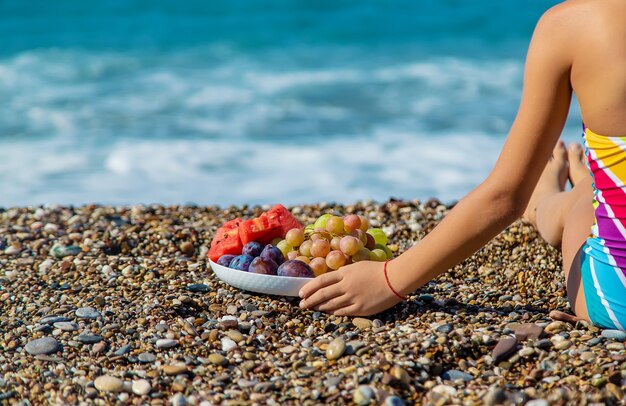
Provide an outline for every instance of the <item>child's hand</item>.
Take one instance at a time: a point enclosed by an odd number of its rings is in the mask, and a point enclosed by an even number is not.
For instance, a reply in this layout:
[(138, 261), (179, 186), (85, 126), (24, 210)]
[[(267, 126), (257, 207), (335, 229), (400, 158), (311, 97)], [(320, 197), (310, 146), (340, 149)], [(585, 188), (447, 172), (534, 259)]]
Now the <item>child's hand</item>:
[(383, 271), (384, 264), (380, 262), (364, 261), (342, 267), (336, 271), (332, 271), (317, 277), (301, 288), (299, 296), (304, 299), (300, 302), (300, 308), (322, 311), (336, 315), (365, 316), (381, 312), (400, 302), (387, 285)]

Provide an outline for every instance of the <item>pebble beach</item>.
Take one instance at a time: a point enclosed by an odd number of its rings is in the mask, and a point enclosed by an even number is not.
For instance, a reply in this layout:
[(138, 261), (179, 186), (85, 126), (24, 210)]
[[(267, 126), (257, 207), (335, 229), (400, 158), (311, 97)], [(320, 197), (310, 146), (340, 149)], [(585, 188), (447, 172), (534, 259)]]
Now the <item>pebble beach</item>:
[[(215, 278), (205, 257), (215, 230), (230, 218), (257, 216), (265, 207), (141, 206), (116, 207), (92, 205), (77, 207), (60, 206), (0, 209), (0, 403), (26, 405), (64, 404), (247, 405), (381, 404), (386, 405), (445, 404), (484, 405), (623, 404), (626, 387), (626, 332), (603, 330), (554, 312), (569, 313), (559, 252), (543, 242), (533, 227), (519, 220), (469, 259), (414, 293), (408, 300), (383, 313), (366, 318), (338, 317), (298, 308), (298, 298), (269, 296), (237, 290)], [(305, 225), (324, 213), (361, 213), (388, 235), (390, 248), (399, 255), (430, 231), (451, 208), (437, 201), (391, 201), (385, 202), (359, 202), (351, 205), (321, 204), (290, 207), (292, 213)]]

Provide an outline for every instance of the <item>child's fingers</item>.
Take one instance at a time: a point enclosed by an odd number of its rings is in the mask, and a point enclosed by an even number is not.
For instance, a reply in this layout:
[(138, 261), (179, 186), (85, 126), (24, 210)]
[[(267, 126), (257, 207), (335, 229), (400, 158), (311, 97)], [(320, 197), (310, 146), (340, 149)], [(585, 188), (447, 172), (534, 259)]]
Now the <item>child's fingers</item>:
[(337, 284), (332, 284), (332, 285), (324, 287), (316, 291), (309, 297), (300, 301), (300, 308), (313, 308), (319, 305), (344, 294), (341, 287)]
[(351, 305), (337, 309), (331, 312), (330, 313), (336, 316), (359, 316), (358, 310), (358, 306), (355, 304), (351, 304)]
[(299, 298), (307, 298), (315, 292), (320, 289), (338, 282), (342, 279), (341, 273), (337, 271), (333, 271), (319, 276), (315, 278), (302, 287), (299, 293)]
[(342, 294), (338, 296), (324, 302), (313, 308), (319, 311), (331, 313), (336, 310), (343, 308), (352, 304), (352, 300), (347, 294)]

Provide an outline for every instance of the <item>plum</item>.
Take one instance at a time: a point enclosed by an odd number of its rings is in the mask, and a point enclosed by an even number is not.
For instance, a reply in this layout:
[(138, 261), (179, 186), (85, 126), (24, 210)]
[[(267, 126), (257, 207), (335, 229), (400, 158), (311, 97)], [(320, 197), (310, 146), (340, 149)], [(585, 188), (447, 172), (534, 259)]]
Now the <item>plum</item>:
[(255, 241), (251, 241), (246, 244), (243, 248), (242, 253), (243, 254), (249, 255), (253, 257), (258, 257), (264, 249), (264, 245), (260, 243)]
[(269, 275), (276, 275), (277, 273), (278, 265), (274, 261), (270, 260), (266, 260), (260, 257), (256, 257), (251, 263), (248, 270), (249, 273), (253, 273)]
[(217, 261), (217, 264), (227, 267), (229, 267), (230, 262), (236, 257), (236, 255), (228, 254), (224, 254), (226, 255), (222, 255)]
[(247, 272), (252, 261), (255, 258), (249, 255), (242, 254), (233, 258), (229, 265), (229, 267), (235, 269)]
[(299, 277), (313, 278), (314, 274), (312, 270), (309, 265), (301, 261), (297, 260), (288, 260), (283, 263), (278, 267), (277, 274), (278, 276)]
[(281, 250), (275, 246), (269, 244), (265, 246), (265, 247), (259, 256), (265, 260), (271, 260), (278, 265), (282, 264), (284, 260), (284, 256)]

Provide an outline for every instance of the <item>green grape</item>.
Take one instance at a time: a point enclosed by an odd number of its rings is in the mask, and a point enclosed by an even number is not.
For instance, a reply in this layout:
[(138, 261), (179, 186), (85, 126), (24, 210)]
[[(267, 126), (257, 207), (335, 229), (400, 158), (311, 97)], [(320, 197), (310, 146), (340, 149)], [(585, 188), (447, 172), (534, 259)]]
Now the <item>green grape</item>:
[(336, 270), (343, 266), (346, 262), (346, 257), (344, 253), (338, 250), (334, 250), (329, 253), (326, 257), (326, 263), (328, 267), (334, 270)]
[(300, 245), (299, 250), (300, 254), (307, 257), (311, 256), (311, 252), (310, 251), (313, 241), (309, 240), (306, 240)]
[(288, 231), (285, 236), (285, 240), (292, 246), (295, 247), (299, 247), (303, 242), (305, 238), (304, 232), (302, 229), (298, 228), (293, 228)]
[(357, 253), (363, 247), (363, 243), (357, 238), (352, 236), (345, 236), (341, 238), (339, 246), (341, 251), (345, 254), (351, 256)]
[(310, 225), (305, 226), (304, 231), (306, 235), (310, 235), (313, 231), (315, 227), (314, 226), (313, 224), (308, 224)]
[(328, 268), (325, 258), (317, 257), (310, 260), (309, 265), (313, 271), (316, 277), (321, 275), (327, 272)]
[(366, 231), (368, 233), (373, 236), (376, 243), (377, 244), (385, 245), (388, 243), (388, 239), (386, 235), (382, 229), (378, 228), (372, 228)]
[(356, 254), (352, 256), (352, 261), (355, 262), (365, 261), (370, 260), (370, 250), (366, 248), (361, 248)]
[(310, 262), (310, 259), (306, 256), (297, 256), (295, 259), (303, 262), (307, 264), (311, 263)]
[(351, 214), (344, 217), (344, 226), (345, 230), (348, 234), (353, 230), (360, 229), (361, 224), (361, 220), (359, 216), (355, 214)]
[(344, 235), (345, 233), (344, 223), (342, 219), (340, 217), (336, 216), (332, 216), (327, 220), (326, 229), (331, 233), (337, 235)]
[(287, 256), (289, 252), (293, 251), (293, 246), (291, 246), (286, 240), (282, 240), (276, 245), (278, 249), (279, 248), (285, 257)]
[(314, 222), (313, 228), (321, 228), (325, 230), (328, 219), (333, 215), (329, 214), (325, 214), (321, 216)]
[(313, 242), (310, 249), (310, 252), (313, 257), (326, 257), (330, 250), (330, 244), (327, 240), (323, 239), (320, 239)]
[(279, 238), (275, 238), (271, 241), (271, 245), (276, 246), (277, 246), (277, 244), (283, 239)]
[(386, 245), (380, 244), (376, 244), (375, 247), (375, 249), (381, 249), (386, 253), (387, 259), (391, 260), (392, 258), (393, 260), (393, 253)]
[(385, 262), (387, 260), (387, 256), (384, 250), (377, 248), (371, 251), (370, 252), (370, 260), (375, 261), (381, 262)]
[(340, 249), (340, 242), (342, 238), (343, 237), (335, 236), (337, 237), (333, 237), (330, 242), (331, 248), (331, 250), (336, 250)]
[(365, 217), (363, 216), (359, 216), (360, 220), (361, 220), (361, 224), (359, 228), (361, 230), (364, 232), (365, 232), (368, 230), (369, 226), (369, 220)]

